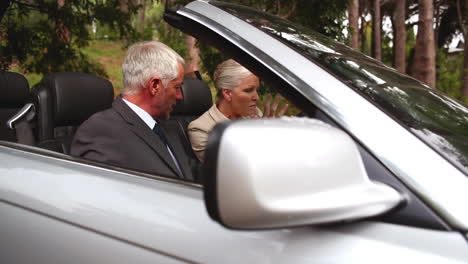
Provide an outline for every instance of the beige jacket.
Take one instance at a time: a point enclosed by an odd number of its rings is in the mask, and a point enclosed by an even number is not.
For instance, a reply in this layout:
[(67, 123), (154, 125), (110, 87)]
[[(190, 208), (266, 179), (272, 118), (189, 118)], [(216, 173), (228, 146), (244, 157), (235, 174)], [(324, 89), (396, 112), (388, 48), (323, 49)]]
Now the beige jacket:
[(204, 153), (206, 148), (208, 135), (216, 124), (222, 122), (230, 120), (222, 114), (214, 104), (212, 107), (197, 119), (191, 122), (188, 127), (188, 132), (192, 147), (193, 150), (199, 160), (202, 161), (204, 160)]

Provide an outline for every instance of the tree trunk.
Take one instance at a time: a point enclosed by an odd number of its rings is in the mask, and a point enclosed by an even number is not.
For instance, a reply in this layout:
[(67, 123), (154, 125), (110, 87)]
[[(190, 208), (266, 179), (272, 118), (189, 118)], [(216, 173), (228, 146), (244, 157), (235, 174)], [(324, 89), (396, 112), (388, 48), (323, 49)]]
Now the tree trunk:
[(439, 40), (439, 31), (441, 18), (440, 9), (441, 1), (434, 0), (433, 5), (434, 3), (434, 13), (433, 11), (435, 18), (434, 37), (435, 47), (437, 51)]
[(380, 61), (382, 60), (382, 43), (381, 32), (382, 24), (381, 15), (380, 0), (374, 0), (373, 5), (373, 31), (372, 54), (374, 58)]
[(372, 31), (371, 26), (372, 21), (367, 22), (365, 18), (365, 15), (361, 15), (360, 38), (360, 50), (367, 55), (371, 56), (372, 50), (372, 35), (371, 37)]
[[(297, 2), (298, 1), (289, 1), (291, 2), (291, 6), (290, 6), (285, 9), (284, 6), (282, 8), (281, 2), (280, 0), (276, 0), (275, 3), (276, 15), (277, 15), (283, 18), (287, 19), (296, 12)], [(251, 4), (248, 4), (248, 6), (251, 6)]]
[(137, 29), (139, 33), (143, 32), (145, 24), (145, 19), (146, 19), (145, 15), (146, 11), (146, 1), (144, 0), (140, 0), (139, 3), (140, 7), (138, 11), (138, 20)]
[(4, 14), (10, 5), (12, 1), (13, 0), (2, 0), (4, 1), (0, 1), (0, 22), (2, 18), (3, 18)]
[(359, 18), (359, 0), (348, 0), (348, 5), (349, 3), (348, 9), (349, 19), (350, 37), (351, 35), (350, 42), (350, 46), (354, 49), (359, 49), (359, 26), (358, 22)]
[(435, 50), (435, 45), (433, 23), (433, 16), (434, 12), (432, 0), (419, 0), (419, 14), (418, 31), (416, 39), (414, 60), (413, 67), (413, 77), (421, 81), (434, 88), (436, 83), (435, 58), (436, 57)]
[(464, 62), (463, 81), (463, 85), (462, 92), (463, 96), (464, 96), (468, 97), (468, 56), (467, 52), (468, 50), (468, 34), (465, 34), (464, 37)]
[(196, 45), (197, 40), (193, 37), (189, 35), (186, 35), (186, 45), (188, 53), (186, 60), (185, 67), (185, 73), (190, 76), (195, 77), (194, 71), (199, 71), (200, 55), (200, 51), (198, 47)]
[[(70, 43), (71, 39), (71, 35), (70, 31), (63, 22), (63, 20), (59, 18), (56, 22), (56, 32), (58, 36), (58, 39), (62, 40), (63, 42)], [(57, 0), (57, 4), (59, 10), (60, 9), (65, 5), (65, 0)]]
[(406, 0), (395, 0), (394, 23), (394, 65), (397, 70), (402, 73), (406, 73), (406, 28), (405, 21), (406, 13), (405, 15), (406, 7)]
[(128, 11), (128, 1), (126, 0), (119, 0), (119, 5), (120, 9), (123, 13), (127, 13)]
[(463, 82), (462, 95), (468, 97), (468, 53), (467, 55), (468, 49), (468, 2), (467, 4), (465, 0), (463, 11), (463, 15), (461, 12), (462, 8), (460, 4), (460, 0), (457, 0), (457, 4), (458, 14), (460, 22), (460, 25), (462, 29), (464, 38), (464, 61)]

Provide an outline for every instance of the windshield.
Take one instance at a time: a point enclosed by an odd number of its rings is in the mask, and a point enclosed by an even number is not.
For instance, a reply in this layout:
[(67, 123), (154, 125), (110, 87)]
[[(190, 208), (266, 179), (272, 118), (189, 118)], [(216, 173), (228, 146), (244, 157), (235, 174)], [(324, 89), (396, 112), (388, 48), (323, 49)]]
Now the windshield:
[(249, 23), (286, 44), (336, 76), (342, 81), (379, 107), (444, 156), (468, 175), (468, 108), (460, 103), (448, 97), (410, 77), (397, 72), (384, 64), (311, 30), (278, 17), (259, 12), (249, 8), (214, 1), (210, 3)]

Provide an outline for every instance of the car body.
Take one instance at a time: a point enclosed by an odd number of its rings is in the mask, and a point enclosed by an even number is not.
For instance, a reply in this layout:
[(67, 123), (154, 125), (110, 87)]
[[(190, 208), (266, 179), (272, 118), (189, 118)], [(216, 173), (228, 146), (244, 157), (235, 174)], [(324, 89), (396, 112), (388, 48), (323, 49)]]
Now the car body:
[[(468, 183), (466, 157), (467, 134), (462, 129), (468, 122), (468, 108), (431, 90), (418, 82), (343, 46), (318, 35), (314, 38), (287, 22), (247, 8), (214, 1), (194, 1), (186, 6), (166, 11), (165, 19), (172, 25), (222, 50), (246, 66), (300, 108), (308, 116), (331, 126), (356, 147), (355, 157), (371, 180), (392, 188), (398, 192), (397, 206), (367, 215), (308, 223), (303, 214), (297, 216), (305, 221), (295, 223), (281, 220), (270, 226), (257, 221), (255, 228), (242, 228), (243, 215), (233, 228), (223, 216), (215, 217), (222, 212), (223, 193), (214, 193), (231, 187), (210, 189), (197, 184), (91, 162), (35, 147), (0, 141), (0, 234), (2, 263), (232, 263), (392, 263), (399, 262), (468, 263), (468, 212), (464, 203), (468, 200)], [(460, 125), (447, 139), (424, 127), (424, 122), (418, 123), (421, 129), (410, 126), (419, 116), (400, 117), (392, 108), (400, 99), (386, 103), (385, 95), (364, 92), (376, 88), (349, 82), (360, 79), (353, 75), (341, 75), (331, 67), (354, 61), (358, 70), (374, 78), (380, 89), (392, 79), (393, 95), (416, 90), (418, 95), (407, 95), (406, 109), (436, 100), (419, 102), (418, 98), (438, 98), (440, 107), (450, 106)], [(220, 126), (210, 138), (214, 149), (204, 165), (205, 181), (211, 185), (223, 184), (221, 174), (228, 170), (230, 179), (236, 179), (245, 163), (229, 158), (232, 153), (215, 149), (224, 147), (223, 138), (234, 139), (226, 132), (231, 127), (247, 132), (261, 128), (262, 121), (248, 120)], [(264, 161), (252, 151), (279, 152), (278, 164), (266, 162), (266, 167), (287, 169), (280, 187), (285, 193), (304, 183), (283, 180), (307, 171), (285, 165), (309, 155), (315, 149), (300, 147), (310, 139), (302, 134), (289, 146), (298, 153), (286, 154), (272, 142), (270, 149), (253, 141), (243, 152), (247, 158), (257, 157), (256, 161)], [(288, 143), (288, 130), (278, 135), (279, 128), (291, 122), (291, 131), (298, 121), (280, 121), (264, 133), (267, 140)], [(271, 214), (286, 219), (290, 212), (287, 208)], [(348, 175), (339, 175), (333, 186), (339, 186)], [(270, 184), (267, 173), (262, 173), (264, 183)], [(291, 159), (281, 159), (281, 155), (291, 155)], [(338, 62), (329, 58), (337, 54)], [(313, 42), (311, 49), (303, 48)], [(226, 160), (217, 161), (223, 154)], [(301, 125), (301, 131), (310, 129)]]

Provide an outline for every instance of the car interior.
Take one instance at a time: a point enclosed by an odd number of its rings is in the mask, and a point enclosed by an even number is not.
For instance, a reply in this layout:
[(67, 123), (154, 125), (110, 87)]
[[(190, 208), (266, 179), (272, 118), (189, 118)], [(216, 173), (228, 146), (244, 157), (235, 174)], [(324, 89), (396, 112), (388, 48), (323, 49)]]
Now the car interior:
[[(111, 107), (114, 97), (113, 85), (110, 81), (91, 74), (74, 72), (62, 72), (48, 74), (36, 85), (30, 89), (28, 82), (23, 75), (13, 72), (1, 72), (0, 77), (0, 91), (2, 95), (0, 99), (0, 140), (30, 145), (68, 155), (74, 134), (79, 126), (93, 114)], [(213, 103), (210, 89), (206, 83), (199, 78), (186, 76), (182, 87), (183, 99), (176, 103), (170, 119), (166, 121), (167, 132), (177, 137), (182, 143), (187, 156), (195, 158), (187, 133), (187, 125), (209, 109)]]
[(50, 74), (44, 77), (40, 83), (31, 89), (32, 100), (35, 106), (36, 112), (35, 137), (37, 146), (62, 153), (68, 154), (74, 133), (79, 125), (83, 122), (90, 116), (95, 113), (110, 107), (112, 103), (114, 93), (112, 84), (107, 80), (89, 74), (73, 72), (63, 72)]
[[(77, 159), (68, 155), (74, 134), (78, 126), (93, 114), (111, 106), (114, 97), (112, 84), (107, 80), (90, 74), (66, 72), (54, 73), (44, 76), (40, 83), (30, 89), (27, 79), (20, 74), (12, 72), (0, 72), (0, 137), (0, 141), (20, 143), (22, 147), (34, 152), (35, 149), (40, 153), (63, 159), (77, 161)], [(187, 156), (196, 159), (186, 132), (188, 124), (209, 109), (213, 103), (210, 89), (206, 83), (198, 78), (186, 77), (182, 88), (183, 100), (178, 101), (165, 127), (168, 134), (175, 136), (182, 142)], [(404, 192), (411, 196), (406, 205), (398, 210), (393, 214), (388, 214), (382, 217), (381, 221), (393, 223), (401, 223), (441, 230), (446, 228), (438, 218), (433, 215), (420, 199), (410, 192)], [(393, 177), (391, 173), (370, 154), (364, 148), (359, 147), (366, 168), (371, 179), (386, 183), (400, 190), (404, 190), (405, 186)], [(298, 115), (312, 116), (334, 126), (338, 126), (323, 113), (315, 108), (305, 106), (299, 109), (307, 111)], [(87, 163), (126, 172), (126, 169), (102, 163), (87, 161)], [(279, 80), (269, 82), (277, 85), (279, 90), (286, 85)], [(171, 179), (141, 172), (146, 176), (172, 181)], [(204, 183), (200, 172), (193, 184)], [(30, 148), (24, 145), (30, 145), (38, 148)], [(193, 182), (182, 182), (187, 185)], [(298, 100), (296, 106), (302, 103)]]

